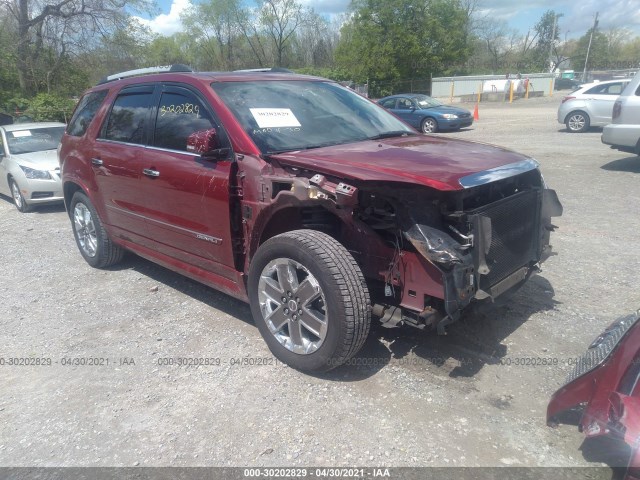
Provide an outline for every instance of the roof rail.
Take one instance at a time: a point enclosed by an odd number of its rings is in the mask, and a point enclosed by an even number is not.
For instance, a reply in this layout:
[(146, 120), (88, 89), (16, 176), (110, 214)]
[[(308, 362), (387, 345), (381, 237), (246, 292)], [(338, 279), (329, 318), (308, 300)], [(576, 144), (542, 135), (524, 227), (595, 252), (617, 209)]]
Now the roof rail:
[(276, 73), (294, 73), (294, 72), (288, 69), (280, 67), (274, 67), (272, 68), (262, 68), (248, 69), (234, 70), (234, 72), (255, 72)]
[(193, 70), (187, 66), (182, 64), (176, 64), (172, 65), (151, 67), (132, 70), (106, 76), (101, 79), (97, 84), (101, 84), (129, 77), (157, 73), (180, 72), (192, 72)]

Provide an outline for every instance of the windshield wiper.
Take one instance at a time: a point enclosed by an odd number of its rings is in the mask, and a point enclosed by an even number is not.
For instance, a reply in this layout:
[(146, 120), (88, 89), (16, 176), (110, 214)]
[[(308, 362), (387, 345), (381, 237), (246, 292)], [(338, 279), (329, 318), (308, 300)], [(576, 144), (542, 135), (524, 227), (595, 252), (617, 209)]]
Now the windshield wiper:
[(401, 137), (413, 135), (417, 135), (416, 134), (412, 132), (402, 131), (392, 131), (390, 132), (386, 132), (370, 137), (367, 138), (370, 140), (378, 140), (388, 138)]
[(274, 155), (296, 151), (300, 151), (320, 148), (337, 145), (339, 145), (333, 142), (327, 142), (329, 143), (317, 144), (315, 145), (301, 146), (293, 148), (289, 148), (281, 150), (276, 150), (268, 151), (266, 155)]

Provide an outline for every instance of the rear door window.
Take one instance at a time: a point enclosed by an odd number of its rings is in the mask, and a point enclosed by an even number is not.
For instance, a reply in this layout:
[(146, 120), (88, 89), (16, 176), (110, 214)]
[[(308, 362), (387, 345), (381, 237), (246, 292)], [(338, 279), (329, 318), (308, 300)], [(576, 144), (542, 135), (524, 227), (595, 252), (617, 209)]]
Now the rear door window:
[(382, 102), (381, 105), (385, 108), (389, 109), (393, 109), (395, 108), (396, 100), (395, 98), (391, 99), (388, 99)]
[(115, 100), (107, 121), (102, 132), (101, 138), (114, 141), (135, 144), (145, 144), (147, 141), (147, 127), (150, 121), (153, 92), (153, 86), (137, 86), (123, 89), (118, 95)]
[(586, 94), (612, 95), (620, 95), (626, 83), (619, 82), (621, 83), (604, 84), (598, 85), (591, 88), (584, 93)]

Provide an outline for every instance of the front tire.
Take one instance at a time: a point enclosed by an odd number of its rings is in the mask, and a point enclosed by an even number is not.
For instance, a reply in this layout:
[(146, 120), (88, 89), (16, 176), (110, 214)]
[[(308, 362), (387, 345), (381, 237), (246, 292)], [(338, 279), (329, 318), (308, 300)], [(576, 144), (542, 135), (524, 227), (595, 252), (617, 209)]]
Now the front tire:
[(572, 133), (580, 133), (584, 132), (588, 130), (590, 126), (590, 120), (589, 115), (582, 111), (574, 111), (569, 114), (566, 118), (565, 123), (568, 131)]
[(281, 361), (298, 370), (309, 372), (324, 372), (341, 365), (358, 352), (366, 340), (370, 326), (370, 302), (368, 290), (362, 272), (352, 256), (343, 245), (324, 233), (310, 230), (296, 230), (273, 237), (260, 246), (253, 259), (249, 270), (248, 291), (252, 313), (259, 330), (272, 353)]
[(74, 236), (78, 247), (83, 257), (92, 267), (99, 268), (104, 268), (118, 263), (123, 257), (124, 252), (122, 248), (112, 242), (103, 226), (95, 209), (88, 197), (83, 192), (76, 192), (73, 197), (70, 205), (71, 219)]
[(17, 210), (22, 213), (26, 213), (29, 212), (30, 208), (23, 196), (16, 181), (12, 177), (10, 180), (10, 188), (14, 204)]
[(435, 133), (439, 130), (437, 121), (434, 118), (428, 117), (422, 121), (421, 126), (421, 131), (424, 133)]

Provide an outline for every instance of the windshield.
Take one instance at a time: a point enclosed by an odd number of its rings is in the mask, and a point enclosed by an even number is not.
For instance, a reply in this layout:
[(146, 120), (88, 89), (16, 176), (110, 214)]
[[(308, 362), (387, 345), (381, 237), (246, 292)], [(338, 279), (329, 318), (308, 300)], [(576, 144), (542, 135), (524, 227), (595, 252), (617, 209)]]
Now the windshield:
[(425, 108), (442, 106), (443, 104), (437, 100), (428, 96), (424, 95), (419, 96), (415, 97), (415, 100), (421, 108)]
[(58, 127), (34, 128), (20, 130), (6, 131), (7, 142), (10, 153), (15, 155), (50, 150), (55, 150), (60, 142), (65, 128), (63, 125)]
[(315, 148), (380, 138), (416, 134), (413, 130), (383, 109), (347, 88), (331, 82), (311, 81), (255, 81), (216, 83), (211, 85), (263, 153), (273, 153)]

